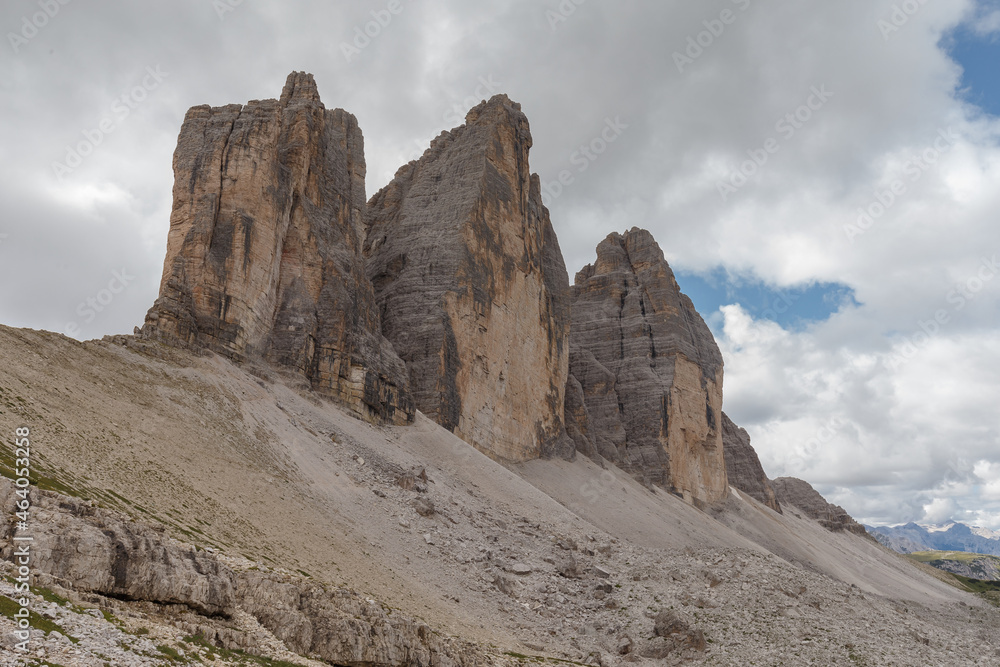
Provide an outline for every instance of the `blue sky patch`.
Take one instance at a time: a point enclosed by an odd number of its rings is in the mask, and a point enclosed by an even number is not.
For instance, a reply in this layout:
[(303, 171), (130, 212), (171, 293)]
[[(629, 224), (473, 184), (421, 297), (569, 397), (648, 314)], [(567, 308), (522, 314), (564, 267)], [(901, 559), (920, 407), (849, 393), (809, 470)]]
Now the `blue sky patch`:
[[(962, 25), (944, 38), (941, 45), (948, 53), (963, 69), (960, 97), (968, 102), (976, 105), (993, 116), (1000, 116), (1000, 35), (996, 31), (986, 35), (976, 34), (970, 25)], [(1000, 2), (983, 3), (983, 9), (1000, 10)]]
[(844, 304), (857, 305), (853, 290), (846, 285), (838, 283), (816, 283), (796, 288), (779, 289), (760, 280), (751, 280), (730, 275), (724, 269), (718, 268), (709, 273), (693, 273), (678, 271), (675, 275), (682, 291), (691, 298), (700, 314), (707, 320), (723, 305), (738, 303), (756, 319), (767, 319), (777, 323), (787, 330), (800, 330), (812, 323), (826, 320)]

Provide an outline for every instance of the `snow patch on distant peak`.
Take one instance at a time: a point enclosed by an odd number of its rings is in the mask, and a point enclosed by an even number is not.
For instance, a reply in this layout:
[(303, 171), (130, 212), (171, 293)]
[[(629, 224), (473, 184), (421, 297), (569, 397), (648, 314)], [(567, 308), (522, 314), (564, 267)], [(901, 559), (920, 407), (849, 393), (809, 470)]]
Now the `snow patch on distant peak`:
[(996, 531), (986, 528), (974, 526), (970, 526), (971, 531), (976, 535), (988, 539), (993, 539), (1000, 540), (1000, 531)]
[(955, 525), (956, 522), (952, 521), (945, 524), (938, 525), (926, 524), (916, 524), (928, 532), (943, 532), (948, 530)]

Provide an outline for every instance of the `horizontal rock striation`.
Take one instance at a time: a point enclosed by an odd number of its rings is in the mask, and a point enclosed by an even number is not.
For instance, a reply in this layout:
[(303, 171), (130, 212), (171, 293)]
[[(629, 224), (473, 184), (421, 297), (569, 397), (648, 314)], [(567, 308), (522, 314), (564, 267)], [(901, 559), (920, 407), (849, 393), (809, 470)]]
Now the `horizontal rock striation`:
[(778, 501), (785, 507), (794, 506), (832, 532), (847, 531), (864, 536), (869, 535), (863, 526), (855, 521), (842, 507), (829, 503), (808, 483), (800, 479), (792, 477), (781, 477), (771, 481)]
[[(137, 523), (114, 511), (95, 507), (84, 501), (32, 488), (32, 527), (30, 548), (33, 585), (58, 586), (68, 590), (173, 609), (170, 614), (187, 632), (204, 636), (228, 648), (255, 648), (255, 638), (237, 629), (226, 620), (246, 612), (296, 654), (316, 656), (332, 664), (358, 667), (426, 665), (477, 667), (498, 663), (474, 644), (441, 635), (425, 624), (393, 611), (348, 589), (332, 589), (297, 577), (252, 567), (238, 572), (212, 554), (172, 540), (161, 527)], [(0, 498), (5, 499), (0, 524), (0, 557), (15, 562), (14, 549), (22, 543), (14, 542), (15, 487), (11, 481), (0, 476)], [(176, 605), (184, 606), (196, 615), (179, 613)]]
[[(123, 599), (183, 605), (208, 616), (231, 616), (236, 605), (236, 581), (232, 572), (208, 554), (185, 547), (169, 539), (162, 528), (133, 523), (116, 512), (94, 507), (84, 501), (32, 488), (31, 493), (31, 568), (40, 586), (51, 581), (69, 589)], [(0, 520), (0, 556), (5, 560), (14, 561), (14, 550), (22, 544), (14, 541), (15, 525), (9, 519), (14, 515), (16, 498), (14, 483), (0, 476), (0, 498), (4, 498), (4, 515)]]
[(236, 360), (261, 359), (303, 373), (315, 390), (341, 400), (369, 420), (409, 423), (414, 415), (403, 364), (380, 333), (379, 315), (362, 257), (365, 208), (365, 164), (362, 135), (354, 116), (340, 109), (327, 110), (321, 102), (312, 75), (294, 72), (289, 77), (280, 98), (220, 107), (198, 106), (187, 111), (174, 156), (174, 198), (159, 297), (148, 313), (141, 334), (147, 338), (208, 348)]
[(576, 276), (573, 292), (570, 357), (571, 387), (567, 392), (567, 421), (578, 450), (588, 454), (595, 452), (650, 484), (659, 485), (691, 501), (709, 503), (725, 498), (728, 490), (723, 452), (721, 411), (722, 401), (723, 359), (711, 333), (687, 296), (682, 295), (662, 252), (648, 231), (635, 228), (622, 234), (612, 233), (598, 246), (596, 262), (583, 268)]
[(723, 411), (722, 416), (724, 453), (727, 476), (730, 485), (745, 493), (779, 513), (781, 509), (772, 486), (761, 465), (758, 457), (751, 445), (750, 437), (746, 430), (738, 426)]
[(392, 181), (369, 201), (370, 216), (365, 252), (381, 315), (383, 332), (407, 366), (416, 408), (496, 460), (517, 462), (552, 454), (571, 456), (574, 450), (563, 425), (564, 395), (568, 371), (568, 279), (559, 246), (542, 202), (538, 177), (529, 173), (528, 154), (532, 141), (526, 117), (505, 95), (498, 95), (470, 110), (465, 124), (437, 137), (421, 158), (400, 168)]

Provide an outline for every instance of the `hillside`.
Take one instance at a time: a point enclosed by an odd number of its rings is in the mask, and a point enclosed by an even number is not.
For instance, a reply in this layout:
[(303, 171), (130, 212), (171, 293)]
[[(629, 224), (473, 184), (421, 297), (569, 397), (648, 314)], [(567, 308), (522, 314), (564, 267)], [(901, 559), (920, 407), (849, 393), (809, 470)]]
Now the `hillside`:
[[(597, 651), (612, 665), (629, 639), (637, 652), (648, 649), (656, 612), (672, 609), (706, 635), (706, 657), (724, 665), (798, 654), (822, 661), (851, 655), (893, 655), (904, 664), (918, 664), (919, 655), (955, 664), (956, 655), (972, 665), (996, 636), (981, 637), (980, 623), (996, 623), (996, 611), (924, 574), (861, 536), (829, 532), (810, 519), (777, 513), (738, 492), (709, 516), (667, 493), (653, 491), (613, 467), (602, 469), (584, 456), (575, 461), (537, 460), (505, 468), (422, 416), (411, 426), (374, 426), (313, 395), (300, 380), (261, 369), (243, 369), (216, 355), (201, 356), (127, 338), (81, 344), (56, 334), (1, 328), (0, 348), (8, 362), (0, 371), (0, 429), (28, 424), (35, 444), (33, 467), (54, 486), (165, 529), (175, 538), (313, 581), (357, 590), (447, 634), (512, 653), (537, 654), (582, 661)], [(114, 612), (170, 618), (163, 608), (90, 597)]]
[(1000, 581), (1000, 557), (959, 551), (921, 551), (908, 554), (909, 558), (918, 562), (925, 563), (942, 570), (968, 578), (984, 581)]

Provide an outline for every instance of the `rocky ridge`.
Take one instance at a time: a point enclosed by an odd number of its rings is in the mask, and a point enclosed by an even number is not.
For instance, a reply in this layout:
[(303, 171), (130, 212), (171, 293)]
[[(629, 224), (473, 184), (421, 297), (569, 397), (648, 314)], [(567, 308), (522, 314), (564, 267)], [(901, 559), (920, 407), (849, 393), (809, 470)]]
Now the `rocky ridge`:
[(793, 506), (831, 531), (847, 531), (867, 537), (868, 534), (863, 526), (855, 521), (842, 507), (828, 503), (809, 483), (795, 477), (780, 477), (771, 482), (778, 501), (785, 507)]

